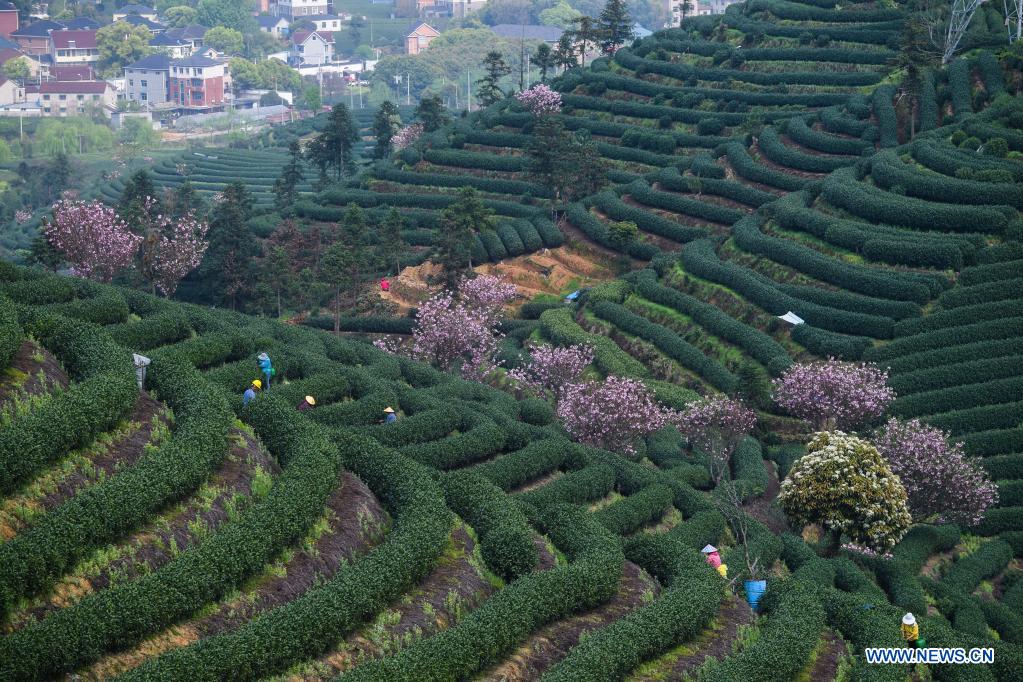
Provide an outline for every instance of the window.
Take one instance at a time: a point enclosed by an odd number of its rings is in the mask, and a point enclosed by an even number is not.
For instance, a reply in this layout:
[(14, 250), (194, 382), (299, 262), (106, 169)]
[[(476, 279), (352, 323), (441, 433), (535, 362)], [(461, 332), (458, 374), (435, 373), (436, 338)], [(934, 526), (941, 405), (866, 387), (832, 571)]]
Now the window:
[(65, 94), (60, 94), (59, 96), (59, 100), (64, 101), (67, 99), (67, 95)]
[(100, 97), (99, 95), (95, 94), (92, 95), (92, 100), (95, 101), (99, 101)]
[(44, 112), (47, 113), (51, 113), (51, 107), (47, 106), (48, 107), (44, 107)]
[(192, 87), (201, 88), (203, 85), (203, 81), (200, 79), (192, 79), (191, 82)]
[[(129, 86), (133, 86), (134, 84), (134, 80), (130, 78), (128, 82)], [(146, 81), (142, 81), (143, 85), (145, 82)]]
[[(85, 96), (80, 94), (76, 96), (77, 101), (83, 101)], [(96, 96), (94, 95), (93, 97), (95, 98)]]
[(142, 101), (147, 101), (148, 99), (147, 93), (146, 92), (142, 92), (140, 95), (141, 102)]
[(147, 80), (142, 80), (140, 81), (141, 87), (148, 87), (148, 85)]
[(46, 101), (50, 101), (51, 98), (49, 94), (45, 94), (44, 96), (43, 94), (43, 100)]
[(203, 98), (203, 94), (201, 92), (197, 91), (193, 91), (192, 94), (192, 100), (201, 102)]

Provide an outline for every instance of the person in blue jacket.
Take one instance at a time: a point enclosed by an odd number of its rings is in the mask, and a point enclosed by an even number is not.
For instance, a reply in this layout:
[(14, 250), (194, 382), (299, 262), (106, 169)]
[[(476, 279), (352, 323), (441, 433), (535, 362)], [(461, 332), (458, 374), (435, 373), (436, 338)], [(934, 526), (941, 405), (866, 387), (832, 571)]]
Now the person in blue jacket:
[(274, 371), (271, 361), (267, 353), (263, 352), (257, 356), (257, 363), (264, 377), (263, 384), (268, 390)]
[(252, 381), (250, 386), (243, 394), (243, 406), (247, 406), (256, 396), (258, 391), (262, 390), (262, 382), (258, 379)]
[(385, 416), (383, 421), (386, 423), (392, 423), (398, 420), (394, 410), (389, 406), (384, 409)]

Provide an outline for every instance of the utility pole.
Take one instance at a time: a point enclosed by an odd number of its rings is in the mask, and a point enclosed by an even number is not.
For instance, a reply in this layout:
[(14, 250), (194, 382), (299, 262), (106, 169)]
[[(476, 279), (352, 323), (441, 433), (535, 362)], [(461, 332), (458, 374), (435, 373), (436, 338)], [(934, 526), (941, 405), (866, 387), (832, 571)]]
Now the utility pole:
[(410, 104), (410, 73), (406, 73), (406, 84), (407, 88), (406, 99), (406, 105), (409, 106)]
[(1023, 0), (1003, 0), (1004, 12), (1006, 18), (1005, 22), (1008, 32), (1008, 39), (1010, 44), (1015, 42), (1023, 38)]
[(467, 110), (470, 113), (472, 109), (471, 96), (471, 89), (470, 70), (467, 66), (467, 92), (466, 96)]

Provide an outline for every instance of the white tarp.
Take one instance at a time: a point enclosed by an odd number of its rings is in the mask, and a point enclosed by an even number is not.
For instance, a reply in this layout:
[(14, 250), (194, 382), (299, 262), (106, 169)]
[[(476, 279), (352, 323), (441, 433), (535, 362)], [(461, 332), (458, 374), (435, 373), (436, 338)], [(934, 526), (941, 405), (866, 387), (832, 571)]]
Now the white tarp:
[(786, 314), (779, 316), (779, 318), (794, 325), (804, 324), (804, 320), (793, 312), (789, 310)]

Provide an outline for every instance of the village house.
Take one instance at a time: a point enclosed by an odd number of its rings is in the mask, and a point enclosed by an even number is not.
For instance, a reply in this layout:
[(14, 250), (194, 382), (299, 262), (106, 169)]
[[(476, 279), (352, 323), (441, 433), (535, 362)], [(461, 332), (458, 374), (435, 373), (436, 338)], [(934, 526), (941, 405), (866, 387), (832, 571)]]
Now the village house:
[(413, 55), (417, 55), (426, 49), (432, 40), (440, 35), (440, 31), (425, 23), (420, 23), (405, 37), (406, 54)]

